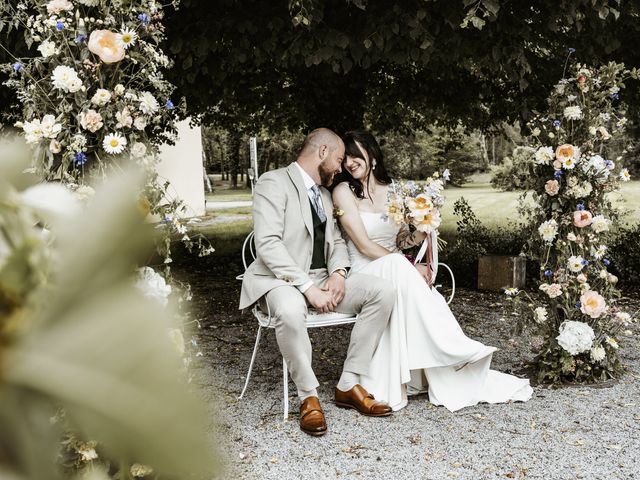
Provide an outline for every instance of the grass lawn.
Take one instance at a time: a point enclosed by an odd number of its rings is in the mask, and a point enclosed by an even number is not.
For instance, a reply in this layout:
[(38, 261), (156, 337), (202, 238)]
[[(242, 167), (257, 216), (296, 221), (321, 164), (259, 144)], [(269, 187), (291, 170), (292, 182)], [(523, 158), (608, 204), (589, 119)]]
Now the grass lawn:
[[(517, 222), (519, 218), (517, 209), (521, 192), (504, 192), (493, 189), (489, 183), (469, 183), (459, 187), (447, 187), (444, 192), (446, 201), (443, 211), (443, 221), (441, 227), (441, 231), (444, 236), (451, 238), (455, 233), (457, 217), (453, 215), (453, 205), (459, 198), (464, 197), (472, 208), (474, 212), (484, 225), (494, 228), (506, 227), (511, 222)], [(211, 239), (215, 247), (220, 251), (224, 251), (228, 248), (239, 248), (238, 241), (248, 233), (252, 227), (251, 218), (247, 218), (235, 221), (219, 223), (198, 227), (199, 231)], [(627, 223), (638, 223), (640, 219), (640, 181), (633, 181), (623, 184), (620, 194), (615, 194), (617, 201), (622, 202), (629, 211), (622, 219)], [(221, 201), (242, 200), (251, 200), (251, 190), (233, 190), (217, 188), (215, 195), (207, 194), (207, 200)], [(212, 217), (221, 217), (239, 215), (251, 216), (251, 207), (225, 209), (213, 212)]]

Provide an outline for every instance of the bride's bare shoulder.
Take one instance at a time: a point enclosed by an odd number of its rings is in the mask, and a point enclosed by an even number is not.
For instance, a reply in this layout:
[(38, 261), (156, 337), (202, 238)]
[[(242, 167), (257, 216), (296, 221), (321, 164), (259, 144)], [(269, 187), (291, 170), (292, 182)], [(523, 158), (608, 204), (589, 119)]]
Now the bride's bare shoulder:
[(333, 198), (342, 198), (355, 197), (350, 187), (348, 182), (345, 181), (340, 183), (334, 187), (333, 192)]

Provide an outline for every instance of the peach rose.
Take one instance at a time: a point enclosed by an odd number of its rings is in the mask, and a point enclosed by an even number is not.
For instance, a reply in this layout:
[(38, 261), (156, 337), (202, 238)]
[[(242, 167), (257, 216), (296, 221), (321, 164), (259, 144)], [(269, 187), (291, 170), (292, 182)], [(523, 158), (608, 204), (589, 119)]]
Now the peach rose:
[(573, 218), (573, 222), (575, 226), (579, 228), (583, 228), (589, 226), (592, 222), (592, 215), (589, 211), (585, 210), (579, 211), (574, 211)]
[(113, 63), (121, 61), (125, 55), (125, 49), (118, 45), (117, 34), (108, 30), (95, 30), (90, 34), (88, 45), (89, 50), (100, 58), (103, 63)]
[(593, 318), (598, 318), (606, 311), (607, 307), (605, 300), (601, 295), (596, 292), (591, 290), (587, 290), (581, 295), (580, 300), (581, 306), (580, 308), (581, 312)]
[(556, 159), (561, 162), (563, 162), (568, 159), (572, 158), (573, 159), (577, 159), (579, 155), (577, 148), (572, 145), (568, 144), (564, 144), (557, 147), (556, 152)]
[(556, 159), (555, 161), (554, 159), (553, 165), (554, 169), (559, 170), (562, 168), (562, 163), (561, 161)]
[(551, 196), (554, 196), (558, 194), (559, 190), (559, 184), (557, 180), (548, 180), (545, 185), (545, 192)]

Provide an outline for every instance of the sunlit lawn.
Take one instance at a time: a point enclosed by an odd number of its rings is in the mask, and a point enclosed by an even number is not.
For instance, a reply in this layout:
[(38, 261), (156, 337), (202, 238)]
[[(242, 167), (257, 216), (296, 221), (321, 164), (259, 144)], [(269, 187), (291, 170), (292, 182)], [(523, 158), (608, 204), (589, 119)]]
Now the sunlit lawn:
[[(483, 225), (494, 228), (506, 227), (511, 222), (517, 222), (519, 218), (517, 208), (520, 202), (521, 192), (504, 192), (493, 189), (489, 183), (469, 183), (459, 187), (446, 186), (445, 193), (446, 202), (443, 211), (443, 221), (441, 227), (441, 231), (444, 236), (450, 236), (455, 233), (457, 217), (453, 215), (454, 202), (462, 197), (465, 198)], [(251, 230), (251, 217), (237, 221), (210, 225), (202, 228), (201, 232), (216, 243), (223, 239), (243, 236)], [(618, 201), (623, 202), (628, 211), (623, 218), (623, 223), (638, 223), (640, 219), (640, 181), (634, 181), (623, 184), (620, 194), (615, 194)], [(214, 195), (207, 194), (207, 199), (217, 201), (251, 200), (251, 190), (230, 190), (218, 188)], [(239, 207), (211, 212), (213, 216), (251, 215), (251, 207)]]

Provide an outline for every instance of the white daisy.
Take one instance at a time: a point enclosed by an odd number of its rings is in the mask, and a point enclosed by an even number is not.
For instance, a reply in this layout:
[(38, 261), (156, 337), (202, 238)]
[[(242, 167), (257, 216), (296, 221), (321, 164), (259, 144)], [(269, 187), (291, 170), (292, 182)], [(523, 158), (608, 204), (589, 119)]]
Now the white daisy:
[(126, 139), (121, 135), (117, 133), (113, 133), (105, 136), (103, 142), (103, 148), (107, 153), (112, 154), (119, 154), (123, 152), (127, 144)]
[(620, 173), (620, 179), (625, 182), (630, 180), (631, 177), (628, 170), (629, 169), (623, 168)]
[(129, 48), (135, 44), (137, 40), (137, 35), (135, 30), (127, 28), (123, 28), (119, 34), (117, 34), (117, 41), (119, 46), (125, 49)]

